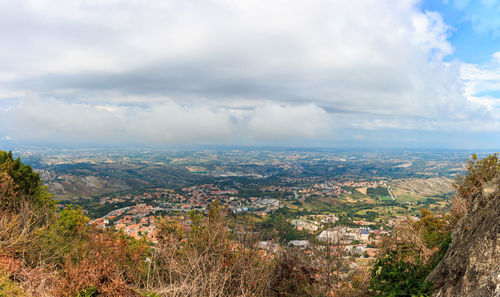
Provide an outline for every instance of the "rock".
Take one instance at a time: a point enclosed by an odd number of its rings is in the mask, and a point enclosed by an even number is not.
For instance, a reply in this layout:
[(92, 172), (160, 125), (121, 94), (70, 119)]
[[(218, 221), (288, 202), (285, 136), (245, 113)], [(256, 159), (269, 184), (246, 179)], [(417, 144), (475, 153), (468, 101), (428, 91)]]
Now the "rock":
[(433, 297), (459, 297), (463, 296), (473, 297), (500, 296), (500, 179), (498, 178), (483, 187), (482, 192), (472, 197), (471, 206), (466, 216), (458, 223), (453, 232), (451, 245), (443, 259), (431, 273), (428, 278), (434, 285)]

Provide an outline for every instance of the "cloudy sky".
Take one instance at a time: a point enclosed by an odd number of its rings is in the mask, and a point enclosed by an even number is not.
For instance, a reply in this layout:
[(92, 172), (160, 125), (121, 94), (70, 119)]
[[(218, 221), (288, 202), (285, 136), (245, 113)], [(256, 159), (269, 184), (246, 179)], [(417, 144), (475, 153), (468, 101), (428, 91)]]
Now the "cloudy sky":
[(0, 0), (0, 143), (52, 143), (169, 145), (174, 144), (309, 145), (323, 146), (494, 149), (500, 147), (500, 1), (436, 0), (165, 0)]

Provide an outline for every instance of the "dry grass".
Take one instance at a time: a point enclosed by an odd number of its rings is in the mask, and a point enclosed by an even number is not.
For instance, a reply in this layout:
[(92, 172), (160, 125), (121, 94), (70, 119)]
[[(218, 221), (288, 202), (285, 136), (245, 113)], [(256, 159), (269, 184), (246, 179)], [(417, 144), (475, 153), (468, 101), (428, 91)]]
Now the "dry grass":
[(452, 206), (450, 211), (452, 215), (454, 220), (453, 224), (455, 224), (464, 217), (467, 213), (469, 208), (470, 200), (460, 195), (455, 195), (455, 196), (452, 201)]
[(112, 231), (99, 232), (98, 230), (93, 230), (84, 241), (81, 250), (77, 250), (68, 255), (62, 272), (63, 278), (58, 289), (56, 296), (60, 296), (77, 295), (79, 292), (88, 288), (93, 288), (99, 295), (104, 297), (135, 296), (140, 296), (134, 288), (139, 286), (145, 273), (144, 268), (144, 260), (148, 250), (148, 245), (144, 242), (133, 241), (123, 237)]
[(4, 252), (4, 255), (0, 257), (0, 270), (7, 274), (11, 280), (12, 280), (21, 288), (24, 293), (18, 296), (29, 296), (54, 297), (55, 289), (59, 281), (58, 273), (52, 270), (49, 270), (42, 267), (30, 268), (25, 266), (22, 260), (12, 255), (6, 254)]
[(157, 220), (160, 240), (149, 262), (145, 287), (163, 296), (201, 296), (205, 297), (220, 296), (324, 296), (333, 292), (337, 293), (350, 291), (363, 292), (365, 284), (356, 287), (342, 288), (338, 286), (342, 270), (346, 270), (346, 262), (340, 249), (333, 247), (315, 247), (305, 250), (282, 248), (273, 252), (258, 250), (255, 244), (258, 239), (252, 232), (242, 232), (234, 233), (229, 231), (229, 223), (222, 209), (212, 209), (206, 218), (194, 216), (192, 230), (184, 230), (175, 222), (162, 219)]
[(207, 218), (199, 218), (201, 222), (195, 223), (191, 231), (184, 233), (174, 222), (159, 220), (158, 225), (161, 233), (160, 240), (149, 262), (146, 288), (151, 289), (164, 296), (266, 296), (271, 284), (272, 258), (265, 258), (253, 245), (254, 239), (246, 237), (235, 238), (228, 230), (228, 222), (224, 217), (224, 213), (218, 209), (212, 211)]

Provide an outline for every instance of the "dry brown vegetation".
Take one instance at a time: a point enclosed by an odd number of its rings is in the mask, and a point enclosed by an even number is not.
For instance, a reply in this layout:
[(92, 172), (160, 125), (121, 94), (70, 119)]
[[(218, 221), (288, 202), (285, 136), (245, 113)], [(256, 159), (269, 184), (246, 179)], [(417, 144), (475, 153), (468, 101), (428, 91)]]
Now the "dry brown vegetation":
[(214, 205), (206, 218), (193, 213), (191, 230), (185, 233), (176, 222), (161, 219), (156, 223), (159, 229), (160, 239), (148, 262), (148, 274), (146, 286), (165, 296), (264, 296), (270, 287), (272, 267), (270, 261), (252, 246), (253, 238), (238, 237), (229, 231), (228, 221), (223, 211), (218, 205)]
[[(88, 224), (88, 219), (80, 208), (68, 207), (56, 212), (54, 203), (36, 175), (27, 167), (0, 152), (0, 296), (100, 296), (107, 297), (130, 296), (249, 296), (372, 296), (375, 289), (370, 287), (370, 278), (379, 276), (375, 273), (360, 270), (353, 273), (340, 249), (334, 245), (320, 245), (304, 250), (283, 247), (268, 250), (258, 249), (256, 243), (260, 238), (249, 227), (233, 225), (225, 209), (217, 204), (212, 205), (207, 214), (191, 213), (191, 224), (189, 229), (165, 218), (157, 218), (158, 244), (153, 244), (146, 240), (136, 240), (114, 230), (99, 230)], [(422, 211), (418, 222), (409, 221), (395, 229), (391, 238), (385, 241), (384, 252), (397, 252), (397, 265), (403, 263), (428, 269), (441, 251), (441, 246), (447, 239), (454, 223), (467, 208), (467, 199), (481, 187), (485, 179), (492, 178), (500, 168), (496, 155), (484, 161), (470, 160), (468, 170), (471, 174), (457, 180), (456, 214), (448, 217), (436, 217), (426, 209)], [(385, 262), (384, 267), (392, 269), (391, 262)]]
[(211, 207), (207, 216), (192, 214), (192, 225), (189, 231), (183, 230), (177, 222), (164, 219), (157, 220), (160, 236), (149, 263), (146, 287), (163, 296), (323, 296), (335, 290), (340, 291), (335, 285), (338, 281), (335, 274), (344, 263), (338, 253), (334, 256), (333, 250), (329, 253), (323, 249), (310, 249), (306, 252), (302, 250), (285, 248), (281, 247), (275, 250), (259, 250), (255, 244), (259, 237), (245, 228), (229, 228), (230, 224), (225, 209), (216, 204)]
[(480, 159), (474, 153), (471, 158), (467, 161), (466, 168), (466, 173), (462, 176), (458, 176), (454, 184), (454, 188), (456, 189), (456, 194), (452, 202), (451, 215), (452, 213), (454, 219), (453, 224), (456, 224), (460, 219), (464, 217), (468, 210), (472, 199), (480, 192), (483, 185), (493, 180), (497, 176), (500, 171), (500, 160), (498, 154), (488, 155), (490, 156)]

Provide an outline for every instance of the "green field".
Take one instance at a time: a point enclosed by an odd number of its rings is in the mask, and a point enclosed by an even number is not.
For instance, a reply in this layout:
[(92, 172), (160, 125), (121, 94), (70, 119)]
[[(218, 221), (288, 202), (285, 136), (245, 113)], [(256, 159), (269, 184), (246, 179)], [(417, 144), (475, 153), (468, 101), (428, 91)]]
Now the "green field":
[(391, 200), (390, 196), (378, 196), (378, 198), (382, 201), (391, 201), (392, 199)]

